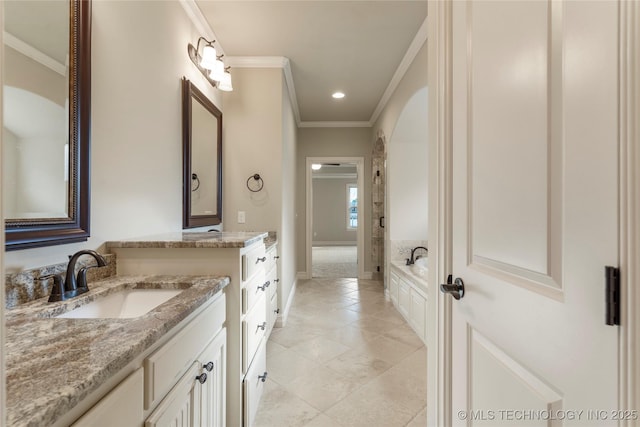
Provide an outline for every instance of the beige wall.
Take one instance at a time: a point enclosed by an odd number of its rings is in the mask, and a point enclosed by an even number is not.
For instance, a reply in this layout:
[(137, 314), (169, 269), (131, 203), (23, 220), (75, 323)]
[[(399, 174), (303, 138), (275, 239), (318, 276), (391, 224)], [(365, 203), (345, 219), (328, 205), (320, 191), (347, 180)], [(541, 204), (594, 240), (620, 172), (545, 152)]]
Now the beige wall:
[(337, 242), (347, 244), (356, 245), (357, 234), (356, 229), (347, 229), (347, 184), (357, 185), (357, 180), (354, 178), (320, 178), (314, 177), (313, 182), (313, 218), (312, 239), (314, 245), (330, 244)]
[[(280, 166), (282, 155), (282, 70), (273, 68), (267, 69), (240, 68), (234, 69), (233, 78), (234, 91), (224, 94), (225, 115), (223, 119), (223, 217), (224, 229), (230, 231), (275, 231), (279, 228), (282, 205), (282, 170)], [(248, 178), (257, 172), (263, 178), (264, 186), (260, 192), (253, 193), (248, 190), (246, 183)], [(237, 222), (237, 211), (245, 211), (246, 221), (243, 225)]]
[(67, 261), (67, 255), (83, 248), (100, 248), (104, 241), (175, 230), (182, 229), (182, 166), (181, 77), (186, 76), (224, 112), (220, 92), (209, 84), (187, 57), (187, 44), (195, 42), (200, 35), (194, 28), (179, 2), (118, 1), (95, 1), (93, 5), (92, 30), (92, 143), (91, 237), (89, 242), (9, 252), (5, 256), (5, 266), (11, 271)]
[(298, 132), (297, 177), (296, 228), (297, 272), (307, 272), (305, 251), (306, 247), (306, 170), (306, 157), (364, 157), (364, 192), (362, 202), (367, 209), (363, 217), (364, 233), (364, 272), (372, 272), (371, 249), (371, 164), (373, 135), (370, 128), (300, 128)]
[[(279, 307), (285, 307), (295, 279), (294, 223), (295, 189), (294, 169), (295, 165), (296, 129), (282, 68), (235, 68), (234, 73), (234, 92), (224, 93), (225, 114), (223, 130), (224, 209), (223, 224), (226, 231), (277, 231), (281, 261)], [(253, 193), (246, 186), (247, 179), (255, 173), (259, 173), (265, 184), (261, 191)], [(245, 212), (245, 224), (239, 224), (237, 220), (239, 210)]]

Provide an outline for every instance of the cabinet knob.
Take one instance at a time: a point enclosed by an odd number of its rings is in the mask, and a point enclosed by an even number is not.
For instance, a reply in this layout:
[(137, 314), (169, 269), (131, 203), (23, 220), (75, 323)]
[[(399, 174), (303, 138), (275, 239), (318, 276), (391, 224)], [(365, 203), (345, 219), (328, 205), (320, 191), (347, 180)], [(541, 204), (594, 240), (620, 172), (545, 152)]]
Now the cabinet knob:
[(276, 283), (277, 283), (281, 280), (279, 279), (274, 279), (273, 281)]
[(260, 262), (265, 262), (266, 260), (266, 255), (265, 257), (257, 258), (256, 260), (256, 264), (258, 264)]
[(267, 322), (266, 322), (261, 323), (263, 324), (256, 326), (260, 329), (265, 330), (266, 328)]
[(209, 372), (211, 372), (212, 371), (214, 367), (214, 363), (211, 361), (202, 367), (205, 369)]
[(278, 260), (280, 257), (281, 256), (276, 256), (278, 255), (274, 256), (274, 260)]
[(258, 289), (264, 291), (270, 286), (270, 281), (268, 281), (264, 283), (263, 286), (258, 286)]
[(265, 371), (263, 375), (259, 375), (258, 378), (260, 380), (263, 382), (265, 382), (267, 378), (268, 373)]
[(274, 311), (275, 314), (279, 314), (280, 313), (280, 309), (279, 308), (275, 310)]
[(199, 384), (203, 384), (205, 383), (207, 379), (207, 374), (205, 373), (203, 373), (198, 376), (194, 377), (201, 383)]

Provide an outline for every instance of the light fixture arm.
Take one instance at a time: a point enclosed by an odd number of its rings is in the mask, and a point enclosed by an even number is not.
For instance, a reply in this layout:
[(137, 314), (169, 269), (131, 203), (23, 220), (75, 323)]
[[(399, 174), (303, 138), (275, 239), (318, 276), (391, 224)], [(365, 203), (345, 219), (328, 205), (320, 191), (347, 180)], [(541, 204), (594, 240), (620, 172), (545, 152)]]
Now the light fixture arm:
[[(231, 81), (229, 75), (227, 78), (228, 83), (225, 85), (221, 85), (219, 81), (213, 79), (210, 72), (211, 68), (207, 67), (208, 68), (203, 67), (202, 62), (203, 57), (200, 53), (200, 45), (204, 42), (206, 50), (206, 46), (211, 46), (212, 48), (216, 40), (210, 41), (203, 37), (200, 37), (197, 42), (195, 47), (190, 42), (188, 45), (188, 56), (197, 68), (203, 75), (208, 82), (214, 87), (224, 91), (228, 91), (232, 90)], [(222, 62), (221, 59), (225, 54), (215, 56), (216, 60)], [(230, 67), (224, 67), (224, 72), (229, 73)]]

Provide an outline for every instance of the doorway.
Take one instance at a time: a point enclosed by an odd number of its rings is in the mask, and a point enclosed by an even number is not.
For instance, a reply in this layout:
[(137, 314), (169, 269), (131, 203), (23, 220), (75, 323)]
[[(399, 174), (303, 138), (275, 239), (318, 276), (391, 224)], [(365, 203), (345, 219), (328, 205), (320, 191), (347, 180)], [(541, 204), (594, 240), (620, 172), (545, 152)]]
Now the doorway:
[(360, 157), (307, 157), (306, 162), (307, 211), (306, 226), (306, 254), (307, 278), (364, 278), (364, 244), (363, 219), (366, 215), (363, 192), (364, 187), (363, 174), (364, 159)]

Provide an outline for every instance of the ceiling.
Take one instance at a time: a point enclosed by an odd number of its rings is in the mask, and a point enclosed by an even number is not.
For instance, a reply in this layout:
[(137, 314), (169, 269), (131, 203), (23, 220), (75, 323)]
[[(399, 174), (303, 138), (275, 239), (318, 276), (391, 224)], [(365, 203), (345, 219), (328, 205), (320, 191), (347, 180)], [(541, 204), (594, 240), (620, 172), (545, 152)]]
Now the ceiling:
[[(194, 0), (232, 65), (234, 57), (287, 57), (289, 62), (298, 112), (297, 117), (299, 123), (320, 122), (346, 122), (370, 125), (376, 118), (386, 100), (426, 38), (427, 1), (423, 0), (363, 1), (312, 0), (304, 1), (243, 1)], [(346, 95), (342, 100), (333, 100), (331, 93), (342, 90)]]

